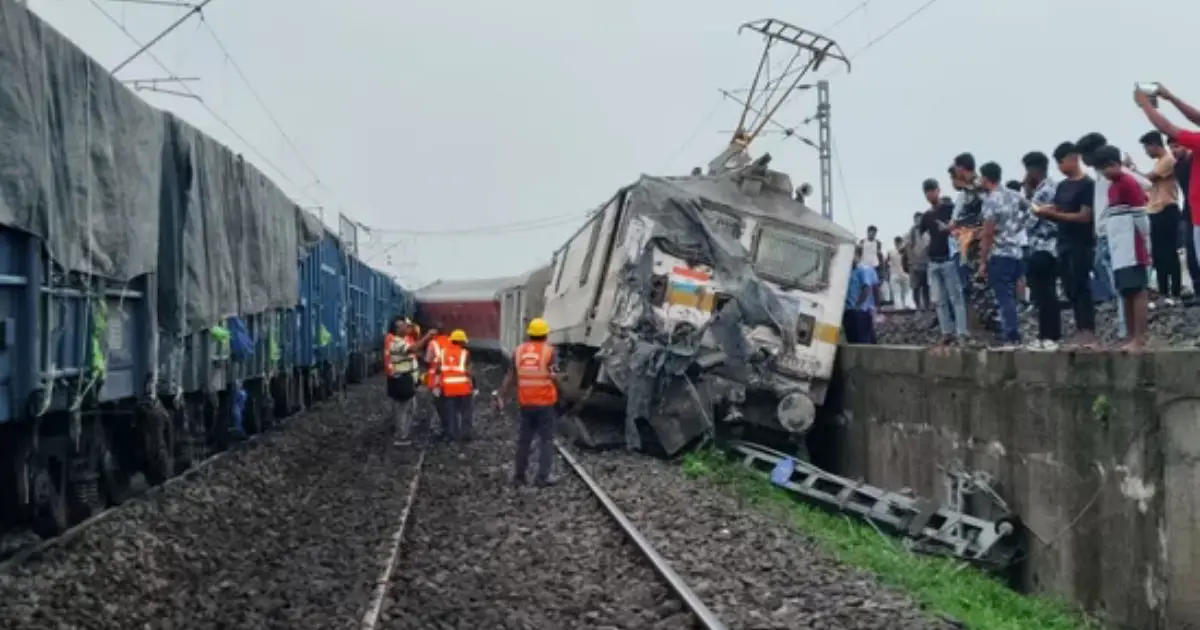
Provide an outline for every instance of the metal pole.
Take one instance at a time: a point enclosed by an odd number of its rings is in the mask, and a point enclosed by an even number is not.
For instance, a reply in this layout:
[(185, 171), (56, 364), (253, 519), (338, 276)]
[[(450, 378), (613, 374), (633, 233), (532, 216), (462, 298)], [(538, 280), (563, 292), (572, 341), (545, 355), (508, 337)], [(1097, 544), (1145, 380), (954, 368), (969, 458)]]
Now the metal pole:
[(213, 0), (205, 0), (199, 4), (193, 7), (172, 24), (125, 60), (113, 68), (110, 73), (114, 75), (140, 56), (158, 42), (195, 14), (201, 13), (202, 9), (209, 4)]
[(817, 112), (818, 126), (818, 144), (821, 196), (821, 216), (831, 220), (833, 215), (832, 198), (832, 161), (830, 117), (829, 83), (826, 79), (817, 82), (818, 104)]

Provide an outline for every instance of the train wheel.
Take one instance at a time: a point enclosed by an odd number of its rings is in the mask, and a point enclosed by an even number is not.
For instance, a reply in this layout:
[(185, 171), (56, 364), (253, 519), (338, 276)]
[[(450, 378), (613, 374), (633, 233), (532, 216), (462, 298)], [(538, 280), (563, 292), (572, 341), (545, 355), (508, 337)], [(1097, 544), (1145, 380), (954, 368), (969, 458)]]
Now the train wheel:
[(147, 481), (156, 485), (163, 483), (173, 475), (175, 470), (175, 433), (172, 418), (160, 404), (144, 404), (139, 410), (140, 427), (142, 432), (146, 465), (145, 470)]
[(113, 437), (102, 427), (98, 429), (99, 451), (97, 455), (97, 466), (100, 478), (101, 497), (108, 505), (116, 505), (122, 503), (128, 498), (130, 482), (128, 473), (122, 466), (116, 454), (112, 449)]
[(203, 454), (197, 447), (203, 445), (203, 440), (197, 440), (197, 416), (194, 406), (185, 399), (180, 406), (173, 411), (173, 420), (176, 429), (175, 434), (178, 438), (175, 443), (175, 468), (176, 474), (182, 473), (193, 466), (198, 460), (202, 459)]
[(68, 472), (66, 464), (63, 459), (40, 454), (33, 457), (27, 471), (30, 480), (32, 513), (31, 526), (35, 533), (44, 538), (51, 538), (60, 534), (69, 527), (69, 514), (67, 502)]

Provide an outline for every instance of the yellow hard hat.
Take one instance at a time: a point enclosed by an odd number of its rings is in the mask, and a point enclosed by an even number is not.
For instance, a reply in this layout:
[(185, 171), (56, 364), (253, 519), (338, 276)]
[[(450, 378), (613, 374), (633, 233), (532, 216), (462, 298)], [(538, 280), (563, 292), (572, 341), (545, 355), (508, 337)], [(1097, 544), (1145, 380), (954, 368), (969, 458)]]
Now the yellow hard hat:
[(550, 331), (550, 328), (545, 320), (539, 317), (531, 320), (527, 327), (527, 335), (533, 337), (543, 337), (548, 335)]
[(466, 334), (462, 329), (456, 329), (450, 334), (449, 339), (452, 342), (456, 342), (465, 343), (469, 340)]

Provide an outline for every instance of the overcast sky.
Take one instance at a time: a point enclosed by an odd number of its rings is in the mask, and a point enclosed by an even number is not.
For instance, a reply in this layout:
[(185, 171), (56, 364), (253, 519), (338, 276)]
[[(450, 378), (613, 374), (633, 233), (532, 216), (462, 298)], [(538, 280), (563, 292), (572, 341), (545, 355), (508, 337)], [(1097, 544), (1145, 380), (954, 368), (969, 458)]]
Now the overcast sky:
[[(725, 146), (741, 108), (716, 90), (749, 85), (761, 48), (760, 39), (735, 30), (744, 21), (773, 16), (819, 32), (862, 4), (862, 0), (634, 0), (402, 2), (393, 0), (214, 0), (204, 12), (208, 29), (194, 18), (151, 49), (176, 75), (201, 77), (191, 88), (253, 146), (246, 146), (192, 100), (143, 92), (149, 102), (174, 111), (255, 162), (303, 205), (323, 204), (331, 226), (338, 208), (375, 230), (363, 253), (370, 262), (393, 269), (410, 283), (519, 273), (540, 263), (577, 228), (584, 213), (641, 173), (683, 173), (708, 161)], [(951, 157), (964, 149), (1004, 165), (1006, 178), (1018, 176), (1020, 155), (1097, 129), (1144, 161), (1135, 140), (1150, 127), (1130, 100), (1134, 81), (1162, 81), (1186, 99), (1200, 100), (1195, 64), (1200, 43), (1170, 34), (1170, 25), (1200, 23), (1200, 3), (1171, 0), (1145, 8), (1115, 0), (940, 0), (886, 37), (878, 38), (927, 0), (873, 0), (827, 34), (855, 56), (853, 72), (830, 76), (834, 146), (845, 179), (834, 176), (835, 219), (860, 234), (872, 223), (888, 238), (899, 233), (923, 205), (919, 182), (929, 176), (943, 180)], [(110, 69), (133, 52), (136, 46), (88, 0), (29, 0), (28, 5)], [(181, 9), (109, 0), (96, 0), (143, 43), (180, 16)], [(774, 135), (761, 138), (752, 152), (769, 151), (794, 181), (818, 184), (816, 152), (798, 141)], [(815, 112), (815, 94), (794, 98), (776, 118), (791, 126)], [(300, 152), (286, 141), (213, 39), (214, 31)], [(163, 71), (146, 55), (121, 72), (120, 78), (162, 77)], [(469, 234), (416, 235), (412, 232), (479, 229)], [(268, 167), (259, 153), (278, 166), (294, 185)]]

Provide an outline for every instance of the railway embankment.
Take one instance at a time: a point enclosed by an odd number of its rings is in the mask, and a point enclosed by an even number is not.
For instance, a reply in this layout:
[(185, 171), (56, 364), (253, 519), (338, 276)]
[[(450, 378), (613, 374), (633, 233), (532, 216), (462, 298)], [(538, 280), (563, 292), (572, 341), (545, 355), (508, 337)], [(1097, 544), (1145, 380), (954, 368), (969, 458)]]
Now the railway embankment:
[[(946, 482), (948, 470), (979, 471), (1025, 526), (1029, 552), (1014, 578), (1019, 589), (1063, 598), (1119, 627), (1158, 629), (1200, 627), (1200, 509), (1200, 350), (1170, 350), (1143, 354), (960, 350), (893, 346), (850, 346), (839, 357), (842, 409), (821, 464), (844, 476), (878, 486), (948, 501), (951, 490)], [(983, 506), (993, 503), (977, 493), (968, 499)]]

